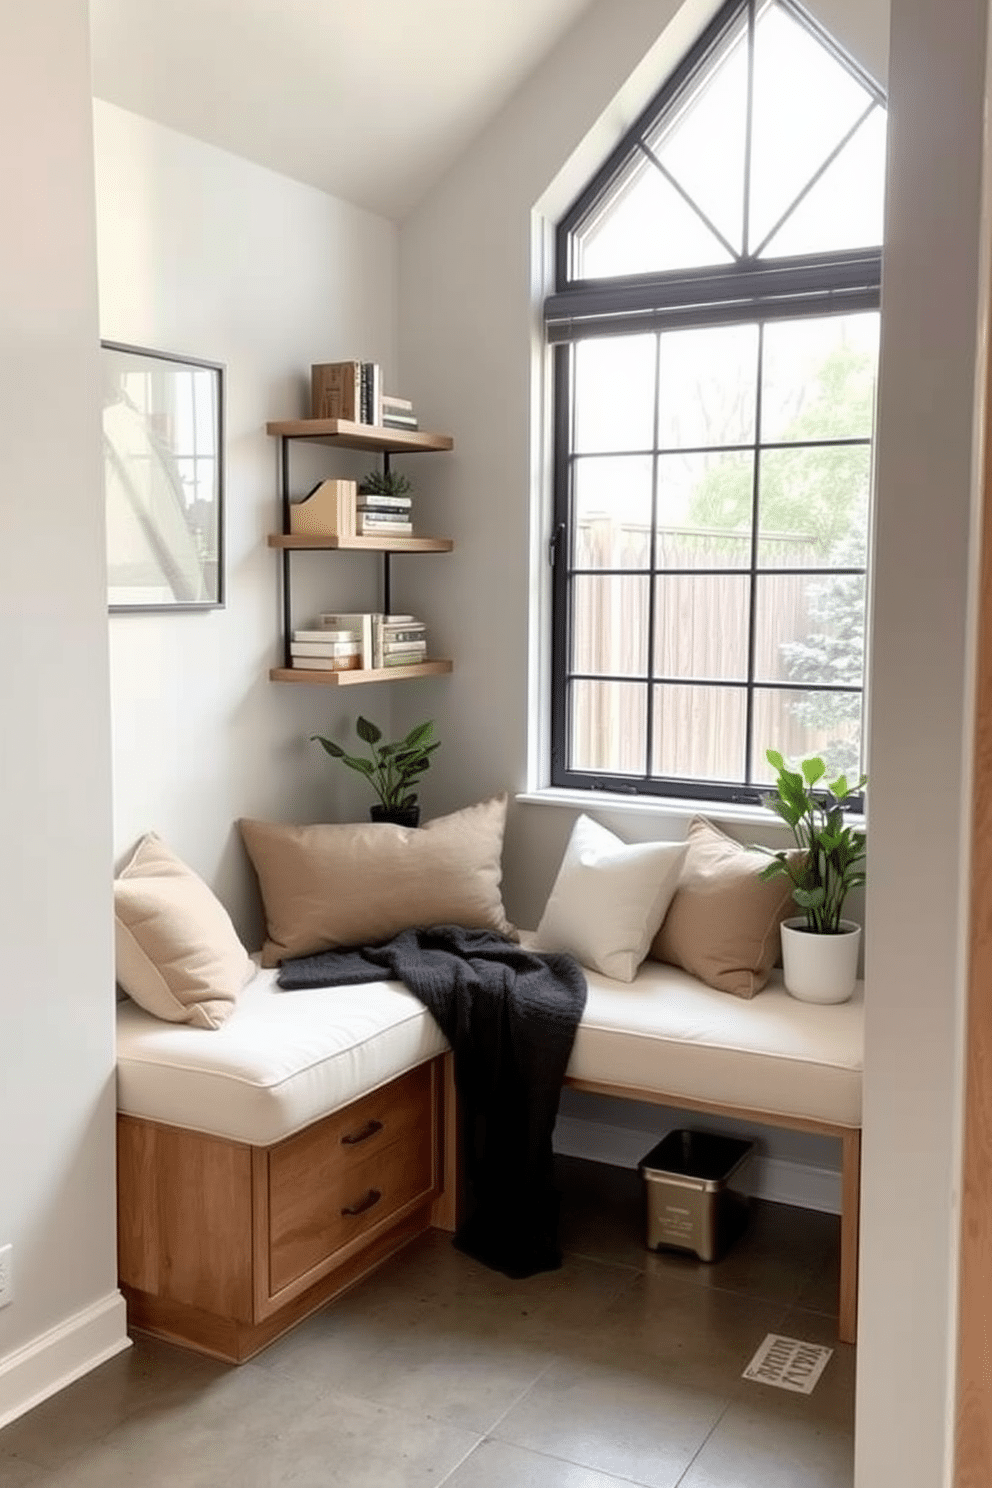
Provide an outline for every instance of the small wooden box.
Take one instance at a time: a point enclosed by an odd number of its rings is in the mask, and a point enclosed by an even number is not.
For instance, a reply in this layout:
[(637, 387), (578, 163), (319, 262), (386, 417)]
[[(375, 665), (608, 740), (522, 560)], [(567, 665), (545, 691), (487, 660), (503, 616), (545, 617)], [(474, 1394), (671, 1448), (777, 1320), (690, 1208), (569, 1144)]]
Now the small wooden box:
[(306, 497), (290, 505), (290, 533), (329, 537), (350, 537), (356, 535), (357, 482), (353, 480), (326, 479), (313, 489)]

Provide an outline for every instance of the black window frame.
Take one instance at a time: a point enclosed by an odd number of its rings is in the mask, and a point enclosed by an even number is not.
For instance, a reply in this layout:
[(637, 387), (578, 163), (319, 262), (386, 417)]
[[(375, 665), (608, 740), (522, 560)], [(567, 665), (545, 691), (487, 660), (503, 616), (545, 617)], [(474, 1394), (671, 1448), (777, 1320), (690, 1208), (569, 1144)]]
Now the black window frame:
[[(745, 253), (729, 266), (594, 279), (575, 276), (575, 235), (604, 198), (652, 129), (692, 84), (744, 19), (748, 29), (749, 73), (753, 66), (755, 19), (766, 0), (728, 0), (563, 217), (556, 228), (556, 290), (545, 301), (544, 318), (553, 361), (553, 521), (549, 552), (552, 567), (551, 724), (550, 782), (552, 787), (633, 796), (747, 804), (760, 803), (765, 787), (741, 782), (583, 771), (568, 768), (570, 682), (587, 674), (571, 669), (570, 578), (584, 570), (572, 567), (572, 367), (575, 344), (587, 338), (743, 323), (765, 323), (880, 309), (882, 247), (767, 260)], [(859, 126), (875, 106), (886, 107), (885, 92), (795, 0), (774, 0), (816, 37), (869, 92), (873, 102), (857, 122)], [(865, 692), (866, 676), (857, 687), (757, 683), (750, 662), (746, 682), (747, 728), (745, 776), (750, 774), (751, 718), (755, 688), (779, 685), (786, 691)], [(645, 764), (650, 765), (652, 746), (651, 688), (666, 681), (699, 686), (705, 679), (669, 679), (652, 676), (650, 649), (646, 675), (615, 679), (644, 686), (649, 695)], [(757, 548), (757, 469), (754, 478), (751, 563), (747, 570), (751, 583), (748, 649), (753, 661)], [(651, 592), (649, 615), (653, 615), (655, 575), (677, 571), (656, 568), (653, 538), (650, 569), (624, 569), (625, 576), (647, 575)], [(847, 141), (853, 128), (816, 172), (815, 182)], [(864, 569), (829, 568), (830, 574), (867, 573), (868, 557)], [(823, 443), (874, 443), (870, 440), (837, 440)], [(753, 100), (748, 90), (748, 131)], [(858, 795), (850, 803), (855, 810), (863, 803)], [(657, 463), (658, 447), (649, 452)]]

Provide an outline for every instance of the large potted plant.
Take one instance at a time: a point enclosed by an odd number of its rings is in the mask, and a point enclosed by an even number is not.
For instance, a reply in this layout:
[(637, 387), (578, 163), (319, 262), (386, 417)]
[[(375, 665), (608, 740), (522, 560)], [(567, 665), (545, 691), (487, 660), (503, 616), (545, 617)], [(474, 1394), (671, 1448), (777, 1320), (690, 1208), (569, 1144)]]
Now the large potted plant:
[(783, 972), (787, 991), (801, 1000), (825, 1003), (843, 1002), (851, 996), (856, 982), (861, 926), (841, 915), (849, 891), (865, 883), (866, 832), (844, 823), (844, 807), (852, 795), (864, 789), (866, 775), (851, 785), (843, 774), (827, 784), (827, 765), (817, 756), (803, 760), (797, 769), (790, 768), (779, 751), (768, 750), (765, 757), (777, 773), (775, 790), (764, 795), (764, 803), (790, 827), (797, 848), (789, 850), (758, 849), (771, 855), (772, 860), (760, 875), (764, 879), (783, 874), (793, 882), (792, 898), (803, 913), (782, 923)]
[(420, 811), (416, 788), (431, 762), (431, 755), (439, 746), (439, 741), (432, 741), (433, 721), (427, 721), (415, 727), (400, 741), (382, 743), (382, 729), (360, 715), (356, 722), (356, 732), (361, 740), (369, 746), (369, 756), (350, 756), (334, 740), (319, 736), (311, 736), (311, 741), (319, 742), (327, 754), (363, 776), (379, 798), (379, 803), (370, 807), (370, 817), (375, 822), (389, 822), (408, 827), (418, 827)]

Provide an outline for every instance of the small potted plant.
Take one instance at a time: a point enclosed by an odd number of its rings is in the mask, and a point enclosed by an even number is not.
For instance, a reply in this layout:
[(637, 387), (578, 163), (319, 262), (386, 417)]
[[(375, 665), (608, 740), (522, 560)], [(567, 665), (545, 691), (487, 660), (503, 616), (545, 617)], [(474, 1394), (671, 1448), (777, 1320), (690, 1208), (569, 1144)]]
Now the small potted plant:
[(765, 757), (777, 773), (776, 790), (763, 795), (764, 803), (791, 828), (798, 851), (758, 848), (773, 857), (761, 875), (764, 880), (783, 873), (793, 883), (792, 898), (804, 914), (782, 922), (783, 972), (787, 990), (801, 1000), (826, 1003), (846, 1001), (852, 994), (856, 981), (861, 927), (841, 915), (848, 892), (865, 883), (866, 832), (844, 824), (844, 804), (866, 785), (866, 775), (851, 785), (843, 774), (827, 784), (827, 766), (819, 756), (803, 760), (797, 770), (789, 767), (780, 752), (768, 749)]
[(311, 736), (311, 741), (319, 742), (329, 756), (340, 760), (367, 780), (379, 799), (379, 803), (370, 807), (370, 816), (373, 822), (388, 822), (403, 826), (418, 827), (420, 811), (416, 790), (421, 778), (430, 765), (432, 755), (441, 741), (432, 741), (433, 721), (427, 721), (415, 727), (400, 741), (382, 743), (383, 733), (377, 725), (359, 715), (356, 724), (356, 732), (361, 740), (369, 746), (369, 757), (349, 755), (333, 740), (320, 736)]
[(365, 475), (360, 482), (358, 488), (360, 494), (396, 497), (408, 495), (412, 489), (412, 483), (404, 473), (391, 470), (384, 471), (374, 470)]

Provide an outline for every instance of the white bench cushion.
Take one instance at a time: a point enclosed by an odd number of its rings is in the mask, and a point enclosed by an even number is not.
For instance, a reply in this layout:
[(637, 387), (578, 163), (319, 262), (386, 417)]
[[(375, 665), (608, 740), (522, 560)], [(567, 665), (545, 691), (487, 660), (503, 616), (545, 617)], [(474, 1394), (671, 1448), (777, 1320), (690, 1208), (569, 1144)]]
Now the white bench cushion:
[[(447, 1049), (447, 1043), (428, 1011), (399, 982), (284, 992), (275, 987), (276, 971), (261, 970), (240, 995), (234, 1013), (220, 1029), (204, 1030), (159, 1021), (128, 1001), (118, 1005), (118, 1109), (125, 1113), (257, 1145), (276, 1142)], [(588, 971), (588, 1000), (567, 1071), (572, 1078), (642, 1094), (710, 1101), (729, 1108), (850, 1127), (860, 1126), (863, 1031), (862, 987), (849, 1003), (836, 1006), (805, 1005), (786, 994), (777, 974), (761, 993), (747, 1001), (710, 988), (680, 969), (648, 960), (629, 984)]]
[(218, 1029), (204, 1030), (161, 1022), (126, 1000), (117, 1009), (117, 1101), (120, 1112), (264, 1147), (301, 1129), (447, 1049), (447, 1042), (427, 1009), (397, 982), (285, 992), (275, 987), (276, 970), (260, 970), (239, 996), (233, 1015)]
[(630, 985), (588, 971), (588, 1000), (566, 1073), (575, 1079), (641, 1091), (713, 1102), (731, 1108), (852, 1127), (861, 1125), (864, 1009), (861, 983), (850, 1002), (832, 1006), (806, 1004), (791, 997), (781, 984), (781, 972), (773, 972), (769, 984), (750, 1001), (711, 988), (673, 966), (647, 960)]

